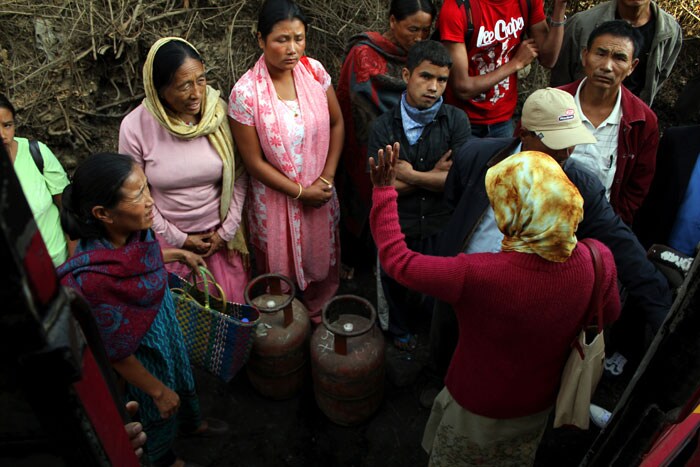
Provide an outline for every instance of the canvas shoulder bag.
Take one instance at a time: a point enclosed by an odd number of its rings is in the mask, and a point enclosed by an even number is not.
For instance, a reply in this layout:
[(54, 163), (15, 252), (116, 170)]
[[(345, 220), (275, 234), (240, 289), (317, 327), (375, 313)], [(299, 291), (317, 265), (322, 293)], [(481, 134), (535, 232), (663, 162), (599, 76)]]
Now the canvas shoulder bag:
[[(605, 348), (603, 332), (603, 320), (601, 306), (601, 299), (603, 275), (602, 259), (599, 251), (593, 242), (584, 239), (581, 243), (587, 246), (590, 250), (594, 265), (595, 277), (592, 296), (580, 330), (572, 344), (572, 349), (564, 368), (560, 388), (556, 402), (554, 428), (568, 425), (577, 427), (581, 429), (589, 429), (589, 408), (592, 396), (602, 375), (605, 355)], [(589, 326), (595, 314), (597, 317), (597, 326)], [(587, 339), (587, 334), (592, 336), (592, 340)]]

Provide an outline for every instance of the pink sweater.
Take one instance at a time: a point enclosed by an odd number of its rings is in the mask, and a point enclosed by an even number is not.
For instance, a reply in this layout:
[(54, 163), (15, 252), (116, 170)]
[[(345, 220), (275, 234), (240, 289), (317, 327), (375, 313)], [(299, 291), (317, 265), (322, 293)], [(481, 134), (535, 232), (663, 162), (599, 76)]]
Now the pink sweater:
[[(374, 188), (370, 222), (382, 265), (389, 275), (406, 287), (435, 297), (452, 305), (459, 321), (459, 340), (446, 377), (445, 383), (452, 396), (464, 408), (482, 416), (501, 419), (530, 415), (546, 409), (554, 404), (564, 364), (570, 352), (570, 345), (578, 331), (592, 294), (594, 275), (590, 253), (585, 245), (577, 245), (571, 257), (564, 263), (550, 262), (536, 255), (516, 252), (461, 254), (455, 257), (437, 257), (418, 254), (407, 248), (398, 221), (396, 192), (392, 187)], [(603, 259), (605, 274), (603, 300), (604, 321), (608, 323), (617, 319), (620, 309), (613, 255), (602, 243), (596, 242)]]
[(208, 231), (220, 225), (217, 230), (223, 240), (228, 241), (233, 237), (239, 225), (248, 185), (247, 174), (235, 182), (233, 197), (225, 221), (221, 223), (219, 212), (223, 161), (205, 136), (189, 140), (179, 139), (165, 130), (142, 104), (124, 118), (121, 124), (119, 138), (119, 152), (130, 155), (143, 167), (156, 206), (153, 227), (171, 245), (181, 247), (187, 238), (187, 234)]

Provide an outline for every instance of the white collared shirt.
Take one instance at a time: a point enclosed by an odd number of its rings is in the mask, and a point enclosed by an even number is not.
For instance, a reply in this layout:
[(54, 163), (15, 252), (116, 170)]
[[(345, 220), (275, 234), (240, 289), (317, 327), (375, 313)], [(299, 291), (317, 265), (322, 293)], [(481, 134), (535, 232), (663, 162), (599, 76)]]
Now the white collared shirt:
[[(499, 229), (495, 220), (495, 214), (490, 203), (489, 203), (483, 215), (473, 232), (465, 248), (464, 253), (470, 254), (475, 253), (482, 253), (486, 252), (495, 253), (501, 251), (504, 235)], [(522, 151), (522, 142), (514, 150), (511, 155), (516, 154)]]
[(596, 128), (593, 125), (583, 112), (580, 100), (580, 92), (586, 79), (585, 77), (580, 84), (575, 95), (575, 102), (578, 108), (580, 117), (584, 125), (597, 139), (597, 144), (577, 144), (570, 157), (576, 161), (587, 170), (597, 177), (606, 189), (606, 198), (610, 200), (610, 194), (615, 175), (618, 152), (618, 138), (622, 114), (621, 103), (621, 89), (618, 93), (616, 102), (609, 116)]

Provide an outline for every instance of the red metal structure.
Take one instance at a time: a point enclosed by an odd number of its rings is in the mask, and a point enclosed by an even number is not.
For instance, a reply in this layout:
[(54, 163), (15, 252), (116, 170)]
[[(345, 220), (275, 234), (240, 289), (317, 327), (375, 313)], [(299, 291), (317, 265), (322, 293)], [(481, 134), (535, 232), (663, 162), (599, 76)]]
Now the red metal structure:
[(91, 313), (82, 300), (71, 292), (59, 286), (53, 265), (42, 240), (4, 147), (0, 146), (0, 301), (3, 305), (0, 315), (0, 350), (3, 360), (0, 370), (0, 404), (4, 409), (0, 422), (0, 465), (104, 466), (135, 467), (139, 465), (124, 428), (123, 407), (114, 380)]

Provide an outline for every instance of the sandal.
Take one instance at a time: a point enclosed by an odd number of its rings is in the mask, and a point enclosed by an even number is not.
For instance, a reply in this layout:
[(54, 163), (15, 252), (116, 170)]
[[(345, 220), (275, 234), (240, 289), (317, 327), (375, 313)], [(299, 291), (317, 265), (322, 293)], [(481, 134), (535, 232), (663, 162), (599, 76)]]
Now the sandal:
[(417, 346), (417, 339), (415, 335), (407, 333), (402, 336), (395, 336), (393, 340), (393, 344), (396, 348), (400, 350), (409, 352), (415, 350)]
[(339, 276), (341, 280), (353, 280), (354, 276), (354, 268), (341, 263), (340, 272), (339, 271)]

